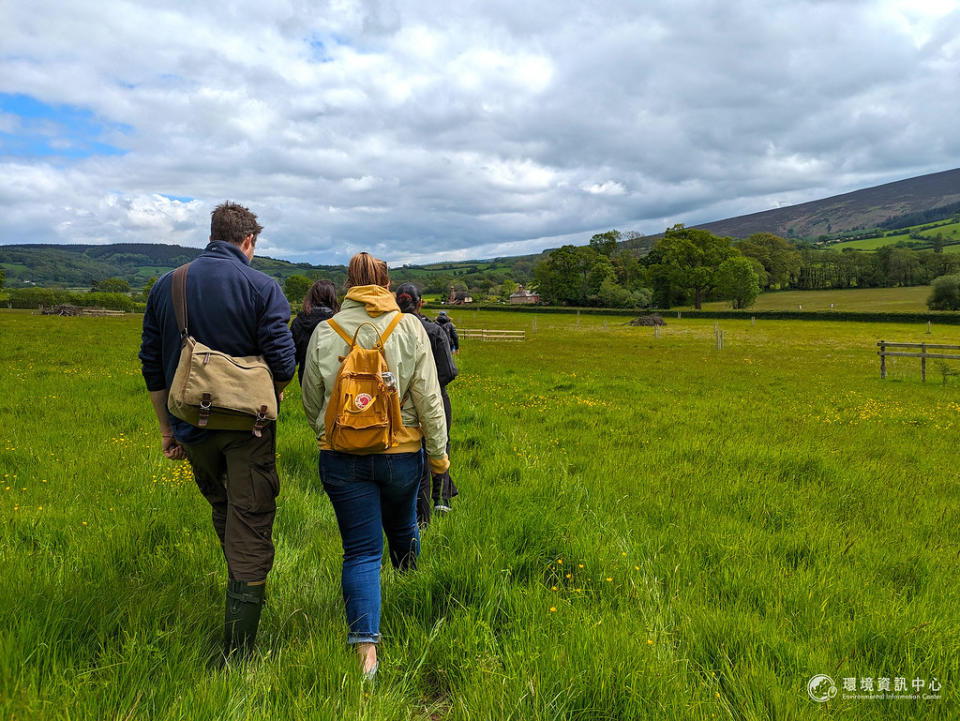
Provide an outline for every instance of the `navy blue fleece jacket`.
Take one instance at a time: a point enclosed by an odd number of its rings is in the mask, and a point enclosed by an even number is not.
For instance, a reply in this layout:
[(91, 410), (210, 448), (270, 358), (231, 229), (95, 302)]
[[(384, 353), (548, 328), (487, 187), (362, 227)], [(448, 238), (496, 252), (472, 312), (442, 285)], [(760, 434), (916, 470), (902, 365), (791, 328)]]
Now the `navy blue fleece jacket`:
[[(188, 331), (197, 341), (234, 356), (263, 355), (277, 382), (288, 382), (295, 373), (295, 347), (289, 327), (290, 307), (277, 282), (269, 276), (254, 269), (237, 246), (223, 241), (211, 241), (200, 256), (191, 263), (187, 276)], [(171, 293), (172, 275), (171, 271), (157, 281), (150, 292), (144, 317), (140, 358), (148, 391), (170, 389), (180, 354), (180, 339)], [(179, 442), (193, 443), (201, 441), (208, 433), (170, 415), (173, 432)]]

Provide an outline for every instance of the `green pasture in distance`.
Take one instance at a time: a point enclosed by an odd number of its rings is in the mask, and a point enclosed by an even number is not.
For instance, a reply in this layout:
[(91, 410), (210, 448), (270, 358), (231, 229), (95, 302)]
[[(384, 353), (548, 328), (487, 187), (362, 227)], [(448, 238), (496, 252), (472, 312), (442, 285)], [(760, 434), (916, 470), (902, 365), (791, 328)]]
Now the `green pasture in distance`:
[(906, 241), (910, 240), (908, 232), (887, 236), (861, 239), (826, 245), (826, 249), (841, 251), (848, 248), (860, 250), (874, 250), (880, 247), (894, 244), (901, 241)]
[[(931, 292), (930, 286), (911, 286), (913, 287), (814, 290), (792, 291), (774, 291), (761, 294), (753, 305), (745, 312), (752, 310), (763, 311), (784, 310), (797, 311), (801, 305), (803, 310), (814, 311), (826, 311), (831, 310), (857, 312), (928, 312), (926, 301)], [(729, 301), (703, 303), (703, 310), (729, 310), (731, 306)], [(673, 311), (663, 311), (664, 316), (670, 315)]]
[[(720, 320), (726, 347), (716, 350), (713, 321), (668, 318), (662, 329), (627, 326), (623, 317), (453, 311), (458, 327), (526, 330), (524, 343), (461, 342), (460, 376), (450, 388), (454, 411), (452, 473), (462, 492), (451, 511), (425, 531), (420, 569), (403, 577), (384, 569), (381, 669), (375, 689), (364, 689), (345, 641), (338, 530), (316, 474), (316, 451), (294, 383), (281, 410), (278, 451), (282, 490), (274, 535), (277, 548), (257, 657), (243, 669), (216, 671), (207, 664), (220, 639), (225, 571), (204, 504), (185, 464), (166, 462), (137, 361), (141, 317), (69, 318), (0, 311), (0, 477), (0, 717), (15, 719), (824, 719), (956, 719), (960, 678), (960, 506), (956, 470), (960, 463), (960, 381), (930, 361), (925, 385), (915, 359), (890, 358), (886, 381), (880, 381), (876, 340), (960, 344), (960, 328), (922, 325)], [(939, 686), (939, 699), (883, 700), (843, 698), (845, 678), (921, 681)], [(818, 673), (833, 677), (839, 693), (824, 705), (810, 700), (806, 684)]]
[[(864, 250), (873, 250), (880, 247), (894, 244), (901, 241), (906, 242), (912, 240), (909, 236), (910, 231), (925, 227), (930, 224), (921, 224), (892, 235), (848, 241), (829, 245), (828, 249), (841, 250), (848, 248)], [(919, 231), (924, 238), (932, 238), (941, 233), (946, 243), (955, 243), (960, 242), (960, 223), (950, 223), (927, 230)], [(947, 246), (943, 249), (953, 252), (960, 252), (960, 246)]]

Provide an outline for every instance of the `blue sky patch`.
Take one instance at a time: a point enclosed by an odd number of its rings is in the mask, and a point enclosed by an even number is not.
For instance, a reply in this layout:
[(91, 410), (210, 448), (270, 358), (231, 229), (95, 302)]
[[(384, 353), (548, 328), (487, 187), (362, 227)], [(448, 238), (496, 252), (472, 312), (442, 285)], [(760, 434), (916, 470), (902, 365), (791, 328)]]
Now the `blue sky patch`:
[(183, 203), (188, 203), (194, 200), (194, 197), (173, 195), (164, 193), (160, 193), (161, 196), (170, 200)]
[(29, 158), (42, 157), (81, 159), (93, 156), (116, 156), (126, 154), (125, 150), (105, 141), (105, 136), (130, 132), (131, 128), (126, 125), (105, 121), (87, 109), (65, 104), (53, 105), (42, 102), (28, 95), (0, 93), (0, 115), (13, 116), (12, 131), (9, 122), (0, 123), (0, 156)]
[(312, 35), (305, 38), (311, 53), (311, 60), (322, 63), (334, 62), (332, 52), (338, 47), (352, 47), (352, 43), (347, 36), (335, 34), (323, 35)]

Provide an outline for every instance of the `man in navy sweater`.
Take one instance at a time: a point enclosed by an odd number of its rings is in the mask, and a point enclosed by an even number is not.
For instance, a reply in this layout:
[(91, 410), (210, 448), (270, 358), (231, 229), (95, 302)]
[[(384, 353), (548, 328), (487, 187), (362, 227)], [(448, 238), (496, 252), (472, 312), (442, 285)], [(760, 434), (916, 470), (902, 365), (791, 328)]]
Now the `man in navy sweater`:
[[(203, 430), (173, 416), (167, 411), (167, 399), (180, 356), (181, 343), (171, 292), (172, 272), (165, 275), (152, 287), (145, 310), (140, 355), (143, 374), (160, 427), (163, 455), (172, 460), (189, 459), (199, 489), (211, 505), (213, 524), (226, 559), (228, 574), (223, 654), (228, 657), (236, 650), (248, 655), (254, 644), (264, 598), (265, 584), (274, 556), (272, 533), (279, 483), (275, 462), (276, 423), (269, 424), (258, 438), (249, 431)], [(243, 206), (226, 202), (212, 212), (210, 241), (204, 252), (191, 263), (187, 274), (186, 295), (188, 332), (198, 341), (233, 356), (263, 355), (272, 372), (278, 395), (295, 373), (295, 347), (288, 325), (291, 309), (276, 280), (250, 267), (258, 235), (262, 229), (253, 213)]]

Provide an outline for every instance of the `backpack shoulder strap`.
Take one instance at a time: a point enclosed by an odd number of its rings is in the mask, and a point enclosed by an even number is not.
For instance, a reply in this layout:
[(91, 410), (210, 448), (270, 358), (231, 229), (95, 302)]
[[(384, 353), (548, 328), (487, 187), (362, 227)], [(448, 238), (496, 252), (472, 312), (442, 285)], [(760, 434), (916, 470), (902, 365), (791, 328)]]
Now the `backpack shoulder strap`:
[(177, 268), (174, 272), (172, 277), (171, 288), (175, 314), (182, 343), (188, 335), (188, 316), (186, 298), (186, 287), (187, 273), (190, 263), (187, 263)]
[(403, 316), (403, 312), (398, 312), (380, 337), (380, 344), (381, 348), (401, 320)]
[(352, 348), (354, 344), (354, 340), (344, 331), (342, 327), (333, 320), (333, 318), (331, 318), (326, 321), (334, 331), (344, 339)]
[(326, 321), (345, 341), (352, 349), (357, 343), (357, 335), (362, 326), (367, 325), (373, 328), (379, 338), (376, 347), (382, 350), (385, 342), (402, 318), (403, 313), (397, 313), (385, 330), (382, 335), (373, 323), (366, 321), (361, 323), (352, 337), (340, 326), (331, 318)]

